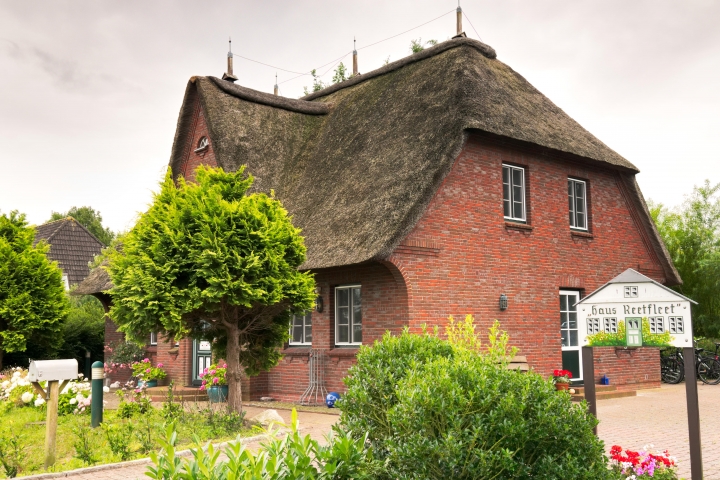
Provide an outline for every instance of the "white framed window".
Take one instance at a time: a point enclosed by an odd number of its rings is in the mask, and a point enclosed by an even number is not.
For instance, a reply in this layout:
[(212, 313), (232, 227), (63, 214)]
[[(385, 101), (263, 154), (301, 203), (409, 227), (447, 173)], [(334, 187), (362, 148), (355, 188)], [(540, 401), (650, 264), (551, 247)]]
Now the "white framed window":
[(154, 346), (158, 344), (158, 341), (157, 332), (151, 332), (150, 335), (150, 340), (149, 344), (152, 346)]
[(197, 147), (194, 151), (197, 153), (202, 151), (208, 148), (209, 144), (209, 141), (207, 137), (204, 136), (200, 138), (198, 142)]
[(665, 332), (664, 323), (664, 317), (649, 317), (648, 319), (650, 327), (650, 333), (655, 334), (661, 334)]
[(587, 212), (586, 189), (586, 181), (569, 178), (568, 183), (569, 219), (570, 227), (574, 229), (583, 230), (587, 230)]
[(304, 315), (293, 315), (290, 330), (290, 338), (289, 345), (312, 345), (312, 323), (311, 312), (309, 311)]
[(606, 333), (617, 333), (617, 318), (613, 317), (603, 318), (603, 331)]
[(627, 298), (637, 298), (638, 296), (638, 287), (636, 286), (625, 286), (624, 289), (624, 297)]
[(360, 285), (349, 285), (335, 288), (335, 345), (358, 345), (362, 344), (362, 318), (361, 289)]
[(587, 333), (590, 334), (595, 334), (600, 332), (600, 319), (598, 318), (587, 318)]
[(683, 317), (668, 317), (668, 329), (671, 334), (684, 334), (684, 324)]
[(525, 187), (525, 168), (502, 164), (503, 186), (503, 198), (504, 218), (509, 220), (526, 222)]

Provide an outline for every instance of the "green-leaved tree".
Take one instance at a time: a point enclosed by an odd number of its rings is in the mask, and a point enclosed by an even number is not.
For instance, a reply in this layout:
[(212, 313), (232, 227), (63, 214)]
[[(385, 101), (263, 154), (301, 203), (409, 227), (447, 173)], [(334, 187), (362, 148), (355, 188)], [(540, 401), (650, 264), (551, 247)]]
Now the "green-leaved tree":
[(99, 211), (87, 206), (81, 207), (73, 207), (65, 213), (52, 211), (50, 221), (60, 220), (64, 218), (71, 217), (86, 228), (99, 240), (105, 245), (110, 245), (115, 235), (110, 229), (103, 226), (102, 221), (102, 217)]
[(305, 246), (302, 238), (278, 200), (263, 193), (248, 193), (254, 178), (244, 175), (244, 167), (234, 173), (200, 166), (196, 173), (196, 183), (189, 183), (180, 178), (176, 185), (169, 172), (149, 209), (125, 237), (122, 252), (111, 253), (109, 270), (114, 286), (111, 316), (128, 338), (142, 341), (151, 331), (163, 331), (171, 338), (194, 337), (214, 340), (213, 351), (227, 362), (227, 377), (229, 388), (228, 409), (242, 411), (241, 379), (243, 371), (251, 376), (276, 365), (281, 357), (278, 348), (287, 339), (291, 315), (311, 308), (314, 301), (314, 280), (311, 274), (299, 272), (298, 268), (305, 260)]
[(695, 187), (693, 192), (679, 208), (669, 210), (661, 204), (650, 204), (650, 212), (667, 247), (673, 261), (683, 281), (682, 285), (675, 288), (680, 292), (699, 303), (692, 307), (694, 335), (701, 336), (720, 337), (720, 184), (712, 185), (707, 179), (703, 186)]
[(0, 214), (0, 370), (2, 366), (4, 353), (24, 352), (29, 344), (40, 344), (45, 346), (44, 350), (50, 358), (62, 343), (62, 329), (69, 307), (62, 280), (62, 273), (56, 263), (49, 260), (46, 255), (49, 247), (44, 241), (33, 247), (35, 233), (34, 229), (28, 226), (24, 215), (12, 210), (9, 215)]

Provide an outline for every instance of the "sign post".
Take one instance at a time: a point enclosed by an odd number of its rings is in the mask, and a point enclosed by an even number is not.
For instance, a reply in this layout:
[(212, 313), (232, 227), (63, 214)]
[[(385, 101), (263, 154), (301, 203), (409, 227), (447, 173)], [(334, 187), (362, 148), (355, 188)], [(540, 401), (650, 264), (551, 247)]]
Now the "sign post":
[(628, 269), (577, 303), (578, 311), (578, 335), (583, 346), (583, 371), (586, 382), (585, 389), (590, 413), (596, 416), (594, 374), (592, 346), (614, 346), (618, 348), (657, 347), (670, 347), (683, 348), (684, 361), (692, 480), (702, 480), (702, 462), (696, 366), (692, 332), (691, 305), (694, 301), (633, 270)]

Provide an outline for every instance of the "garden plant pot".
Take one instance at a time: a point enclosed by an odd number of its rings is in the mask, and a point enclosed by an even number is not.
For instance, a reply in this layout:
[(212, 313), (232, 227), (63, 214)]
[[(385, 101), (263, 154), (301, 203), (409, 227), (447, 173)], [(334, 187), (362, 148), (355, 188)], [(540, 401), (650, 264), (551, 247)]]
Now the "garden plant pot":
[(569, 388), (569, 383), (556, 383), (555, 386), (558, 391), (568, 390)]
[(221, 385), (219, 386), (211, 386), (207, 388), (208, 399), (212, 403), (216, 403), (227, 402), (228, 394), (228, 385)]

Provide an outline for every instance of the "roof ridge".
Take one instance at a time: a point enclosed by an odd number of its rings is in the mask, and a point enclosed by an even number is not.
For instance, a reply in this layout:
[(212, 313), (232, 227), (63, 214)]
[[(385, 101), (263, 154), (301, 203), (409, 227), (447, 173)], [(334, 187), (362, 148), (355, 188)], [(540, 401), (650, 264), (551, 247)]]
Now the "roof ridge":
[(418, 62), (437, 55), (448, 50), (464, 46), (469, 46), (477, 50), (486, 57), (492, 60), (496, 59), (497, 55), (494, 48), (480, 41), (465, 37), (459, 37), (444, 41), (423, 50), (400, 59), (364, 74), (358, 74), (342, 82), (331, 85), (323, 89), (305, 96), (300, 99), (308, 101), (329, 95), (339, 90), (350, 87), (367, 80), (392, 72), (410, 64)]
[(69, 216), (68, 219), (70, 219), (76, 224), (82, 228), (87, 233), (102, 247), (100, 248), (106, 248), (106, 245), (99, 240), (88, 228), (83, 225), (73, 217)]
[(61, 219), (51, 221), (41, 225), (39, 227), (50, 225), (54, 223), (60, 223), (60, 225), (47, 237), (43, 239), (48, 243), (50, 243), (50, 240), (56, 235), (58, 231), (62, 230), (68, 220), (74, 220), (72, 217), (68, 216)]

